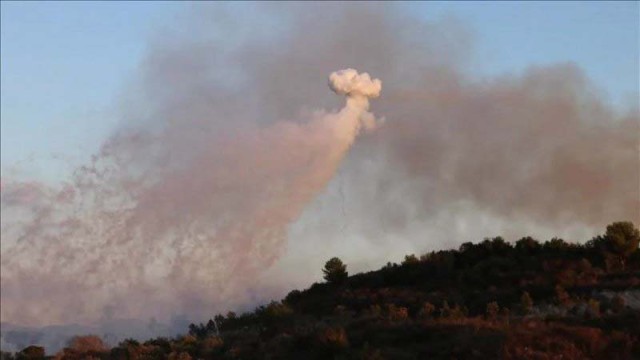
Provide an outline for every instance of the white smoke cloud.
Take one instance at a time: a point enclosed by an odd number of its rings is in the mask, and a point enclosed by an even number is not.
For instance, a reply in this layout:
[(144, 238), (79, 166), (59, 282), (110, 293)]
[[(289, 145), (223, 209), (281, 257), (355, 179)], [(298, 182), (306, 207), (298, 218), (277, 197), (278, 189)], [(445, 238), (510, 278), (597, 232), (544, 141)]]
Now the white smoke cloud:
[(346, 108), (354, 107), (358, 111), (364, 111), (360, 116), (360, 124), (368, 131), (375, 129), (378, 125), (382, 123), (382, 120), (378, 121), (370, 114), (366, 113), (369, 107), (368, 98), (377, 98), (380, 94), (382, 85), (380, 79), (372, 79), (368, 73), (363, 73), (359, 74), (355, 69), (350, 68), (331, 73), (329, 77), (329, 86), (335, 93), (347, 96), (347, 101)]
[(363, 73), (359, 74), (356, 70), (351, 68), (331, 73), (329, 80), (329, 84), (332, 90), (338, 94), (343, 94), (352, 97), (363, 96), (369, 98), (375, 98), (380, 95), (381, 87), (381, 81), (378, 79), (371, 79), (369, 73)]
[[(232, 308), (242, 292), (251, 286), (263, 269), (273, 264), (285, 250), (287, 226), (299, 217), (309, 202), (325, 189), (362, 127), (376, 122), (368, 110), (368, 98), (379, 95), (380, 81), (351, 69), (331, 75), (338, 82), (344, 76), (360, 79), (349, 91), (338, 91), (347, 96), (347, 104), (338, 112), (315, 111), (298, 122), (280, 121), (263, 128), (251, 128), (230, 137), (213, 137), (197, 151), (182, 153), (181, 161), (172, 161), (167, 145), (173, 141), (184, 123), (170, 123), (161, 135), (146, 133), (121, 133), (109, 140), (93, 163), (77, 170), (74, 183), (59, 191), (29, 184), (3, 184), (2, 199), (3, 214), (21, 212), (32, 219), (25, 224), (3, 221), (2, 294), (2, 320), (39, 325), (61, 322), (97, 320), (107, 307), (124, 317), (154, 316), (161, 318), (173, 312), (195, 312), (205, 317), (216, 309)], [(149, 153), (152, 161), (128, 160)], [(149, 297), (154, 298), (154, 307), (145, 305)], [(47, 294), (48, 302), (42, 302), (42, 293)]]

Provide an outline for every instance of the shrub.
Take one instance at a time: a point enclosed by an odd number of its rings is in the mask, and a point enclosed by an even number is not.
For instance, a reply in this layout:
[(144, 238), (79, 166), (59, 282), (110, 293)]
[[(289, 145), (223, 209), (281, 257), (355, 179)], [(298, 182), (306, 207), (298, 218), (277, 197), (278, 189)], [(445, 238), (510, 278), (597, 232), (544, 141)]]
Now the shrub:
[(18, 353), (17, 354), (16, 358), (19, 359), (31, 360), (32, 359), (44, 359), (45, 355), (45, 351), (44, 347), (36, 346), (31, 345), (25, 348)]
[(541, 248), (541, 246), (538, 241), (530, 237), (524, 237), (516, 242), (515, 249), (519, 252), (525, 254), (531, 254), (537, 251)]
[(92, 352), (103, 352), (108, 351), (107, 347), (104, 343), (101, 338), (95, 335), (89, 335), (85, 336), (78, 336), (74, 337), (69, 341), (68, 346), (69, 348), (81, 353)]
[(402, 265), (414, 264), (419, 263), (420, 260), (414, 255), (413, 254), (411, 255), (406, 255), (403, 262), (402, 261)]
[(388, 304), (386, 309), (387, 311), (387, 316), (389, 320), (396, 321), (402, 321), (408, 319), (408, 309), (405, 307), (398, 307), (393, 304)]
[(376, 304), (370, 306), (369, 307), (366, 311), (368, 314), (369, 315), (374, 317), (378, 317), (382, 314), (382, 310), (380, 306)]
[(500, 310), (500, 308), (497, 302), (493, 301), (493, 302), (488, 303), (486, 307), (486, 318), (491, 321), (495, 321)]
[(169, 354), (168, 359), (169, 360), (190, 360), (193, 358), (186, 352), (173, 352)]
[(325, 347), (334, 350), (346, 348), (349, 344), (346, 331), (341, 327), (334, 328), (327, 328), (323, 330), (319, 333), (317, 338), (320, 344)]
[(533, 301), (528, 292), (525, 291), (522, 295), (520, 301), (522, 310), (524, 314), (528, 314), (532, 311), (533, 307)]
[(200, 346), (201, 354), (207, 357), (219, 349), (224, 345), (222, 338), (215, 336), (209, 336), (202, 340)]
[(431, 319), (435, 310), (435, 306), (429, 302), (425, 302), (421, 308), (418, 313), (418, 317), (424, 319)]
[(449, 317), (451, 319), (457, 320), (464, 319), (468, 314), (468, 309), (464, 306), (462, 307), (458, 305), (456, 305), (450, 310)]
[(447, 300), (445, 300), (444, 299), (443, 304), (440, 310), (440, 316), (444, 318), (449, 317), (451, 310)]
[(293, 310), (287, 305), (283, 303), (273, 301), (265, 308), (264, 313), (268, 318), (279, 318), (288, 316), (293, 314)]
[(301, 297), (301, 292), (298, 290), (292, 290), (292, 291), (288, 293), (284, 300), (284, 302), (290, 305), (291, 305), (297, 302)]

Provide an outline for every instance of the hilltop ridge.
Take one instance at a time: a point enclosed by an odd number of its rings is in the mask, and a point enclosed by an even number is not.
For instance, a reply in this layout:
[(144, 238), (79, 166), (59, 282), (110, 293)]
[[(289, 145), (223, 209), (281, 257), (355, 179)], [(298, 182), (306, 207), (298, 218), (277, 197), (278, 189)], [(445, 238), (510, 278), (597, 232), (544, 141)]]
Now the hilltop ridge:
[[(110, 349), (99, 338), (90, 336), (77, 337), (56, 355), (56, 359), (83, 359), (89, 356), (102, 359), (386, 359), (438, 358), (449, 359), (553, 359), (623, 359), (640, 358), (640, 258), (638, 229), (630, 222), (617, 222), (608, 226), (606, 233), (582, 244), (569, 243), (557, 238), (541, 243), (527, 236), (511, 244), (498, 236), (478, 243), (464, 243), (458, 249), (434, 251), (421, 256), (407, 255), (401, 264), (389, 263), (379, 270), (348, 276), (348, 265), (335, 258), (327, 262), (324, 271), (326, 282), (316, 283), (303, 291), (293, 290), (282, 300), (258, 307), (255, 311), (239, 315), (232, 312), (217, 315), (205, 322), (189, 325), (188, 334), (174, 338), (157, 338), (142, 342), (127, 339)], [(30, 347), (17, 354), (18, 358), (43, 358), (44, 348)], [(4, 352), (2, 359), (10, 359), (14, 356)]]

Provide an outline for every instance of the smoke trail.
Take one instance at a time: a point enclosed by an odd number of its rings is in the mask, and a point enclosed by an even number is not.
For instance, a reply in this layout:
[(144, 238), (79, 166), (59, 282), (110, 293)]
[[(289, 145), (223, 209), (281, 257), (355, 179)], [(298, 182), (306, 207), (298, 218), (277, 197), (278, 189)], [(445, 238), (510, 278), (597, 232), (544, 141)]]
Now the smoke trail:
[[(74, 184), (59, 193), (29, 184), (3, 184), (2, 201), (4, 211), (23, 204), (32, 217), (12, 243), (3, 248), (2, 275), (3, 319), (36, 323), (46, 316), (48, 321), (88, 320), (100, 313), (105, 306), (118, 303), (119, 316), (132, 316), (145, 313), (146, 303), (137, 304), (132, 299), (153, 299), (156, 316), (167, 310), (186, 309), (196, 301), (199, 309), (210, 309), (217, 302), (232, 299), (233, 293), (255, 279), (259, 271), (272, 264), (283, 251), (287, 225), (299, 216), (307, 203), (325, 188), (362, 127), (373, 128), (376, 120), (368, 110), (368, 99), (379, 95), (382, 82), (352, 69), (331, 73), (329, 85), (336, 93), (346, 95), (346, 106), (337, 112), (314, 111), (306, 122), (279, 122), (267, 127), (212, 141), (188, 162), (166, 169), (136, 167), (137, 172), (155, 171), (155, 176), (137, 176), (124, 158), (162, 145), (160, 138), (137, 141), (141, 137), (114, 137), (91, 166), (78, 170)], [(42, 303), (43, 293), (53, 302), (64, 306), (51, 309), (50, 302)], [(54, 281), (44, 281), (50, 274), (56, 274)], [(70, 317), (69, 306), (73, 307), (74, 317)], [(11, 230), (3, 227), (3, 237)], [(27, 262), (30, 253), (35, 261)]]

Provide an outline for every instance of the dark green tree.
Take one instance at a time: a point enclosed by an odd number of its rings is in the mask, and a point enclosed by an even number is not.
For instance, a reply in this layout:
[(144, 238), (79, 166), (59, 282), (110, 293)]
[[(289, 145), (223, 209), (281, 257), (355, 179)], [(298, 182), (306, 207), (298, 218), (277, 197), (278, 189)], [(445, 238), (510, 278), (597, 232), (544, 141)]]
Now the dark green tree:
[(640, 241), (640, 231), (636, 228), (632, 222), (628, 221), (622, 222), (615, 222), (607, 226), (606, 230), (605, 239), (608, 250), (618, 256), (623, 267), (626, 259), (628, 257), (634, 252), (637, 251)]
[(330, 283), (337, 284), (342, 283), (346, 280), (348, 276), (348, 272), (346, 270), (346, 266), (339, 258), (335, 257), (326, 262), (323, 271), (325, 280)]
[(564, 240), (560, 238), (555, 237), (550, 240), (544, 243), (543, 247), (546, 251), (553, 252), (557, 252), (555, 253), (561, 252), (567, 249), (569, 246)]
[(515, 249), (519, 252), (525, 254), (532, 254), (538, 251), (541, 247), (540, 243), (531, 237), (524, 237), (517, 241), (515, 245)]
[(45, 351), (44, 347), (36, 346), (32, 345), (23, 349), (18, 353), (17, 354), (16, 359), (32, 360), (41, 359), (45, 359)]
[(414, 255), (412, 254), (410, 255), (406, 255), (404, 260), (402, 263), (402, 265), (418, 264), (420, 260)]

